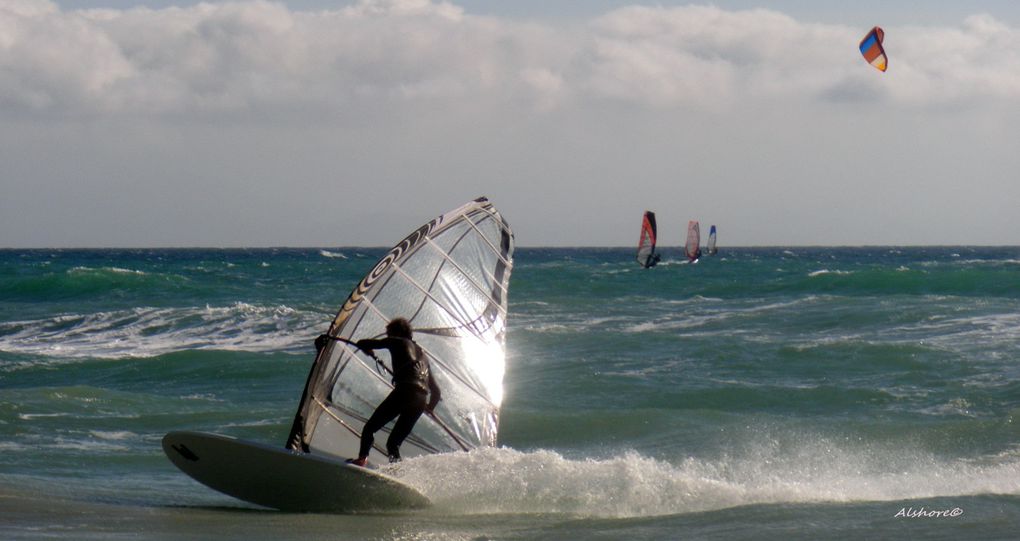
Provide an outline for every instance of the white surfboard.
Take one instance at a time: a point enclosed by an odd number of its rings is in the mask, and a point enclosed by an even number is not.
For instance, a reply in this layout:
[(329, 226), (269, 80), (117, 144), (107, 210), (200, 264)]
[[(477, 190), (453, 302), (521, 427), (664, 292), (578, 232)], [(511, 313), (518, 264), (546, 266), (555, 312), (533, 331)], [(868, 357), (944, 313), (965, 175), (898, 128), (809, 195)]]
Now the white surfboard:
[(339, 459), (299, 452), (221, 435), (187, 431), (169, 432), (162, 440), (163, 451), (177, 467), (196, 480), (218, 491), (248, 502), (279, 510), (303, 512), (364, 512), (422, 508), (430, 505), (429, 499), (416, 489), (394, 478), (377, 471), (348, 464)]

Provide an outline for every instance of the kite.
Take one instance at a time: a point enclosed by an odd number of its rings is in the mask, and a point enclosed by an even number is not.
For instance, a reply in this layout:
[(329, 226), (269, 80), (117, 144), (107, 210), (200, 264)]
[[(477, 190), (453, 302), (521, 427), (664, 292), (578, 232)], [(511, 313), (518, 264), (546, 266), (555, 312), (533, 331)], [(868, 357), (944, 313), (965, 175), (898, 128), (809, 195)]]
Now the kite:
[(884, 31), (877, 26), (870, 30), (860, 43), (859, 47), (861, 53), (868, 62), (877, 69), (883, 72), (887, 71), (888, 63), (886, 54), (882, 45), (884, 38)]

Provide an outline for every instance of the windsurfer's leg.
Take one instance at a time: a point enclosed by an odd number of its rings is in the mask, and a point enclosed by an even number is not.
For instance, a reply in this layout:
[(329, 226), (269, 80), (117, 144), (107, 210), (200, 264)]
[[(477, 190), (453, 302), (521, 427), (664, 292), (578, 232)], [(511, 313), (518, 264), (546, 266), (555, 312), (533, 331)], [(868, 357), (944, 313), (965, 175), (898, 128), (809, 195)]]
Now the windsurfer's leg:
[(374, 433), (380, 429), (396, 417), (401, 413), (401, 401), (396, 392), (392, 392), (387, 397), (376, 409), (364, 426), (362, 431), (359, 454), (359, 458), (363, 458), (368, 456), (374, 441)]
[(426, 399), (427, 395), (423, 392), (413, 392), (408, 394), (400, 414), (393, 428), (387, 441), (387, 451), (392, 462), (400, 459), (399, 447), (402, 443), (411, 432), (414, 426), (424, 411), (426, 404)]
[(400, 459), (400, 446), (404, 440), (409, 435), (417, 421), (425, 409), (421, 408), (413, 412), (405, 412), (399, 416), (387, 441), (387, 451), (392, 462)]

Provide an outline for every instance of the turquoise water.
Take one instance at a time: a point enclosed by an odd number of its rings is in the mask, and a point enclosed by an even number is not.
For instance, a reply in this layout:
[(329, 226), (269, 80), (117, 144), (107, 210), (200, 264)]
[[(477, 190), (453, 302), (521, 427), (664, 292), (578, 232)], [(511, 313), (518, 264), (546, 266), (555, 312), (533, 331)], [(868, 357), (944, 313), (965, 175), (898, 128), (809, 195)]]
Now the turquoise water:
[(393, 474), (418, 487), (436, 503), (428, 511), (362, 516), (302, 515), (263, 511), (205, 488), (176, 470), (162, 454), (159, 439), (170, 430), (202, 430), (283, 444), (313, 357), (312, 341), (384, 250), (359, 248), (226, 250), (0, 250), (0, 516), (0, 538), (311, 539), (655, 539), (684, 537), (724, 539), (1015, 538), (1020, 521), (1020, 248), (731, 248), (691, 266), (669, 251), (654, 269), (638, 268), (631, 249), (518, 249), (511, 281), (506, 390), (498, 449), (406, 460)]

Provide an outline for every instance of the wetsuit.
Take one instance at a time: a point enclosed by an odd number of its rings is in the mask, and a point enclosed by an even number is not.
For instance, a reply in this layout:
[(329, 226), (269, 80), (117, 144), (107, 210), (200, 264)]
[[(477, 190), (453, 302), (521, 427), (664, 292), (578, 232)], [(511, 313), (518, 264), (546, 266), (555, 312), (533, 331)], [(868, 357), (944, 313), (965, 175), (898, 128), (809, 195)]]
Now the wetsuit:
[(359, 457), (367, 457), (374, 441), (374, 433), (391, 421), (397, 418), (386, 444), (387, 451), (392, 462), (400, 459), (399, 448), (404, 439), (409, 435), (418, 419), (426, 409), (430, 411), (434, 408), (440, 399), (441, 393), (432, 376), (427, 356), (421, 348), (410, 339), (395, 337), (389, 337), (379, 340), (365, 339), (357, 342), (357, 347), (364, 350), (387, 349), (390, 353), (393, 371), (393, 390), (376, 409), (363, 428), (361, 438)]

